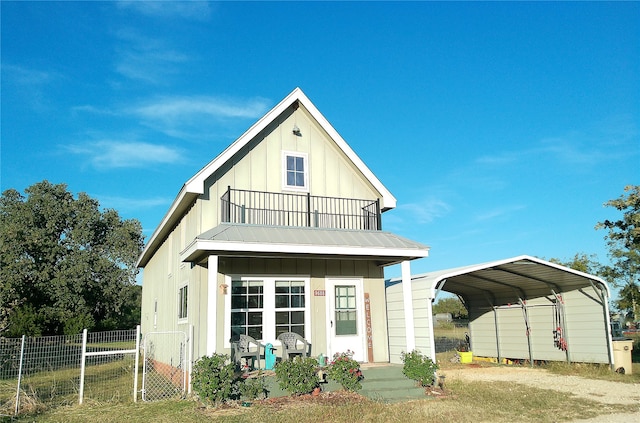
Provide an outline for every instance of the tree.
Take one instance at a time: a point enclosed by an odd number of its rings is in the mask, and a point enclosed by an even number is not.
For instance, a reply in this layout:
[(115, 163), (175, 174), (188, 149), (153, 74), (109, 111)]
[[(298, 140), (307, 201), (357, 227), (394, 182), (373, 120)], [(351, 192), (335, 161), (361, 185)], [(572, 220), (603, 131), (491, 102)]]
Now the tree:
[(448, 298), (443, 298), (439, 300), (434, 305), (432, 309), (434, 314), (443, 313), (451, 313), (452, 317), (456, 319), (467, 318), (468, 314), (467, 310), (461, 301), (457, 298), (450, 297)]
[(571, 260), (567, 261), (563, 261), (559, 259), (555, 258), (551, 258), (549, 261), (553, 263), (561, 265), (584, 273), (595, 275), (599, 275), (602, 273), (603, 265), (598, 262), (595, 255), (588, 255), (584, 253), (577, 253)]
[(624, 189), (628, 194), (607, 202), (603, 205), (613, 207), (622, 213), (622, 217), (614, 221), (606, 220), (597, 224), (595, 229), (604, 229), (608, 231), (605, 236), (613, 266), (606, 266), (601, 272), (617, 286), (622, 286), (620, 293), (620, 299), (616, 302), (619, 310), (633, 315), (633, 320), (637, 322), (640, 317), (640, 292), (638, 288), (640, 284), (640, 186), (628, 185)]
[(28, 187), (24, 196), (14, 189), (5, 190), (0, 200), (0, 308), (4, 310), (7, 326), (3, 334), (7, 336), (77, 333), (84, 328), (100, 330), (122, 328), (133, 308), (131, 302), (140, 300), (136, 295), (135, 278), (138, 271), (134, 263), (144, 247), (141, 226), (137, 220), (124, 220), (112, 209), (99, 210), (99, 202), (80, 192), (75, 199), (64, 184), (55, 185), (44, 181)]

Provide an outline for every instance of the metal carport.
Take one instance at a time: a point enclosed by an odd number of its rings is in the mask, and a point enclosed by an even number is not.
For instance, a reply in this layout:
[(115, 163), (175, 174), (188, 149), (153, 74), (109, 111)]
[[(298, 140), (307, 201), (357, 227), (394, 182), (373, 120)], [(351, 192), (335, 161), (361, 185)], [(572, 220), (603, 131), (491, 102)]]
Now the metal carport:
[[(504, 358), (530, 361), (555, 361), (605, 363), (613, 365), (613, 352), (609, 321), (609, 288), (606, 282), (598, 277), (533, 257), (524, 255), (512, 258), (411, 276), (411, 300), (414, 311), (413, 322), (394, 320), (395, 313), (402, 305), (397, 299), (402, 292), (401, 279), (387, 280), (387, 304), (389, 319), (390, 349), (393, 361), (398, 361), (394, 354), (410, 344), (435, 359), (435, 352), (431, 304), (442, 290), (459, 296), (469, 312), (469, 332), (474, 356), (495, 357), (500, 361)], [(413, 323), (416, 338), (412, 340), (396, 336)]]

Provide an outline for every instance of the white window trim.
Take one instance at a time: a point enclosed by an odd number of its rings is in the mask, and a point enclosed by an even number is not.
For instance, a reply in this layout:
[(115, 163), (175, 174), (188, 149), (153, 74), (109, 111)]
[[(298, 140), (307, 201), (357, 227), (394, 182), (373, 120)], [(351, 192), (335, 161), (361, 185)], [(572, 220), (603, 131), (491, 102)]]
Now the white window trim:
[[(309, 162), (307, 153), (288, 151), (282, 151), (282, 187), (283, 191), (309, 192)], [(299, 157), (303, 157), (304, 167), (304, 187), (291, 186), (287, 184), (287, 156)]]
[[(311, 344), (311, 306), (310, 277), (306, 276), (294, 275), (263, 276), (259, 275), (241, 276), (237, 275), (225, 275), (225, 284), (230, 287), (233, 280), (263, 280), (263, 339), (257, 340), (264, 344), (270, 343), (276, 346), (281, 346), (280, 342), (275, 339), (275, 313), (277, 310), (275, 307), (275, 280), (303, 280), (305, 285), (305, 307), (304, 311), (305, 325), (305, 337)], [(230, 348), (231, 328), (231, 291), (228, 292), (224, 299), (224, 348)]]
[[(189, 313), (189, 296), (190, 292), (189, 285), (188, 281), (186, 281), (178, 288), (177, 303), (177, 312), (176, 314), (178, 323), (185, 323), (188, 321)], [(181, 297), (180, 293), (185, 286), (187, 289), (187, 299), (186, 316), (184, 317), (180, 317), (179, 312), (180, 314), (181, 302)]]

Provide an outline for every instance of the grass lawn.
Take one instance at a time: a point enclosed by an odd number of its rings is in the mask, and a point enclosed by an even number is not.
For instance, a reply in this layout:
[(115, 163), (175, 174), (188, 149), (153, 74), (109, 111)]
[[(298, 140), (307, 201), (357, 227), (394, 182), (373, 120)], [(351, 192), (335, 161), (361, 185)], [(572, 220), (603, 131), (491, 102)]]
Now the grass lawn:
[[(85, 422), (89, 421), (104, 422), (179, 422), (183, 423), (209, 421), (224, 422), (271, 422), (276, 423), (329, 421), (334, 422), (406, 422), (429, 421), (451, 422), (466, 421), (472, 416), (474, 421), (511, 422), (515, 420), (521, 421), (540, 422), (568, 421), (573, 419), (591, 417), (603, 412), (602, 404), (573, 398), (569, 395), (555, 392), (550, 395), (549, 391), (500, 382), (490, 383), (453, 381), (446, 387), (450, 394), (444, 399), (429, 399), (391, 404), (385, 404), (368, 400), (359, 396), (350, 395), (330, 401), (323, 401), (321, 397), (302, 397), (283, 403), (255, 403), (250, 407), (243, 407), (237, 404), (218, 408), (206, 407), (193, 400), (181, 401), (164, 401), (149, 403), (108, 404), (90, 403), (80, 406), (61, 407), (38, 415), (24, 416), (14, 421), (21, 422)], [(625, 411), (623, 406), (608, 406), (606, 412)]]
[[(574, 397), (569, 394), (504, 382), (464, 382), (456, 379), (447, 382), (445, 396), (441, 398), (427, 397), (422, 400), (390, 404), (370, 400), (358, 395), (336, 395), (324, 394), (319, 397), (308, 396), (255, 402), (249, 407), (242, 407), (239, 402), (219, 407), (206, 406), (194, 399), (134, 403), (130, 400), (117, 403), (88, 400), (82, 406), (73, 405), (44, 409), (37, 413), (22, 415), (12, 420), (8, 417), (0, 417), (0, 422), (115, 422), (179, 422), (183, 423), (208, 421), (225, 422), (263, 422), (276, 423), (329, 421), (334, 422), (406, 422), (428, 421), (455, 422), (461, 421), (524, 422), (556, 422), (593, 417), (603, 413), (628, 412), (630, 408), (622, 405), (607, 405)], [(583, 364), (552, 363), (545, 366), (551, 372), (626, 383), (640, 383), (640, 337), (636, 337), (634, 344), (632, 375), (622, 375), (612, 372), (608, 366)], [(462, 365), (450, 363), (449, 359), (455, 352), (438, 354), (438, 360), (443, 370)], [(457, 328), (447, 328), (447, 335), (464, 335), (464, 331)]]
[[(358, 395), (338, 395), (324, 394), (319, 397), (306, 396), (254, 402), (250, 407), (243, 407), (238, 403), (216, 407), (203, 405), (194, 399), (150, 402), (105, 403), (90, 401), (81, 406), (75, 405), (49, 409), (38, 414), (25, 415), (13, 420), (17, 422), (139, 422), (177, 422), (183, 423), (208, 421), (223, 422), (263, 422), (276, 423), (329, 421), (334, 422), (406, 422), (429, 421), (451, 422), (468, 421), (472, 415), (472, 421), (512, 422), (516, 420), (526, 422), (557, 422), (597, 416), (598, 414), (629, 411), (628, 407), (607, 405), (574, 397), (569, 394), (504, 382), (468, 382), (455, 379), (447, 382), (444, 398), (426, 397), (422, 400), (390, 404), (370, 400)], [(599, 379), (636, 383), (640, 381), (640, 364), (634, 364), (634, 375), (619, 375), (610, 371), (607, 366), (555, 364), (548, 366), (548, 370), (562, 374), (571, 374)], [(447, 352), (438, 357), (444, 370), (464, 365), (449, 363)]]

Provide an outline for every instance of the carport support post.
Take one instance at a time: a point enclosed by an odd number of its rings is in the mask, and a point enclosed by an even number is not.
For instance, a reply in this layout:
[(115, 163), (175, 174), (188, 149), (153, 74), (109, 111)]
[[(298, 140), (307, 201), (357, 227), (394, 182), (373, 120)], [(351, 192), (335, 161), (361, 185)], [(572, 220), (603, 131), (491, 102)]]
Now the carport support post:
[(408, 261), (403, 261), (401, 265), (403, 299), (405, 322), (405, 331), (407, 352), (410, 352), (416, 349), (415, 338), (414, 315), (412, 293), (411, 279), (410, 262)]
[(500, 345), (500, 341), (498, 321), (497, 307), (493, 305), (492, 306), (494, 317), (494, 323), (496, 339), (497, 359), (499, 365), (502, 361)]
[(530, 361), (530, 366), (532, 367), (534, 366), (532, 350), (531, 339), (531, 330), (530, 326), (526, 301), (521, 298), (520, 297), (519, 301), (522, 308), (526, 331), (527, 340), (529, 357)]

